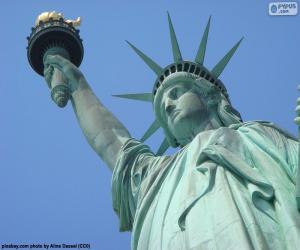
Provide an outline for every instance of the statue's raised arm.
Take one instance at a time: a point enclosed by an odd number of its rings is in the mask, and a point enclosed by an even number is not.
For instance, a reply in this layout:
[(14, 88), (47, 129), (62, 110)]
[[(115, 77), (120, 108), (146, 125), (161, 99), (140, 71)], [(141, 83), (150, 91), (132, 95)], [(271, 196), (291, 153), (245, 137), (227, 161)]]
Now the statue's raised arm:
[(68, 60), (58, 55), (50, 56), (52, 55), (46, 57), (45, 62), (44, 76), (49, 85), (51, 81), (52, 77), (55, 68), (61, 71), (69, 86), (71, 94), (71, 99), (73, 107), (81, 128), (87, 140), (91, 146), (97, 153), (107, 164), (112, 170), (116, 162), (118, 153), (124, 142), (130, 138), (130, 134), (117, 118), (106, 108), (103, 105), (94, 94), (81, 71), (72, 63)]
[(28, 42), (27, 55), (30, 65), (39, 75), (44, 76), (51, 91), (52, 100), (61, 108), (66, 106), (70, 98), (80, 125), (87, 140), (92, 147), (111, 169), (113, 169), (121, 147), (130, 136), (126, 129), (101, 103), (94, 94), (82, 73), (78, 68), (82, 62), (84, 51), (82, 40), (79, 35), (80, 31), (77, 27), (81, 21), (80, 16), (75, 20), (65, 19), (62, 13), (53, 11), (41, 13), (37, 18), (34, 27), (32, 27), (30, 36), (27, 37)]

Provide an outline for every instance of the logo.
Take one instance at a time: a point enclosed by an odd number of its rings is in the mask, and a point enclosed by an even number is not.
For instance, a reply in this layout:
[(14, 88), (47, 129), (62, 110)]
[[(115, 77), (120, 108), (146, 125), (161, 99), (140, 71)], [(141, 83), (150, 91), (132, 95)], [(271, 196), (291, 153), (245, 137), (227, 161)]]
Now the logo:
[(278, 10), (276, 5), (274, 4), (273, 3), (270, 9), (272, 13), (276, 13), (277, 11)]
[(298, 6), (297, 2), (273, 2), (269, 3), (269, 15), (278, 16), (284, 16), (288, 15), (289, 16), (298, 14)]

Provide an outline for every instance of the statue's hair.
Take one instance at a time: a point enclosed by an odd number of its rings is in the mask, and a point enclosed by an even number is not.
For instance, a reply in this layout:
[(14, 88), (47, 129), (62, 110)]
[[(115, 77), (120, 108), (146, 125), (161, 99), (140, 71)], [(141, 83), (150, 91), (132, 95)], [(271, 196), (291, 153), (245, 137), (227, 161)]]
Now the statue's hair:
[(221, 125), (228, 127), (229, 125), (242, 122), (242, 119), (240, 113), (232, 106), (230, 102), (216, 86), (211, 84), (210, 82), (205, 79), (201, 78), (197, 78), (195, 81), (195, 85), (194, 86), (196, 87), (197, 91), (204, 100), (207, 103), (208, 107), (217, 106), (217, 112), (220, 119), (223, 124)]

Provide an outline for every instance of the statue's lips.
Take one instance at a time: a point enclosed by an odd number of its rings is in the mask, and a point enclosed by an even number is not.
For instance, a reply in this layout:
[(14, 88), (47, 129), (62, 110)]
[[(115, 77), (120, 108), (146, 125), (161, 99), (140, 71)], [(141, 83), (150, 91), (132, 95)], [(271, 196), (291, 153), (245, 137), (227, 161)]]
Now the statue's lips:
[(180, 112), (180, 110), (176, 109), (175, 109), (171, 112), (170, 116), (173, 121)]

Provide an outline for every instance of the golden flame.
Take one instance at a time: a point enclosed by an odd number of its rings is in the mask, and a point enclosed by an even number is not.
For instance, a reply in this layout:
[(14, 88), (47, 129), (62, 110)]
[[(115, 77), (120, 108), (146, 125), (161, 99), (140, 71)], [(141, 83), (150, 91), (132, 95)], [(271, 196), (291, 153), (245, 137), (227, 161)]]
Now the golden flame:
[(55, 11), (50, 11), (52, 12), (44, 12), (40, 14), (37, 18), (35, 22), (35, 27), (37, 27), (38, 26), (40, 21), (45, 22), (49, 21), (50, 17), (51, 18), (54, 20), (60, 20), (58, 19), (63, 18), (65, 22), (70, 23), (72, 23), (75, 28), (81, 24), (81, 17), (79, 17), (75, 20), (66, 20), (63, 15), (62, 13), (59, 13)]

